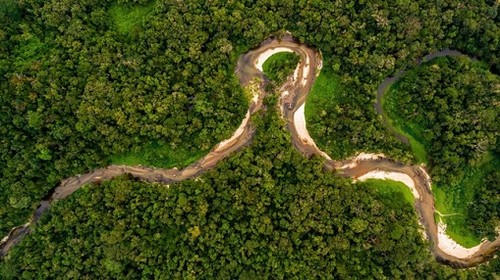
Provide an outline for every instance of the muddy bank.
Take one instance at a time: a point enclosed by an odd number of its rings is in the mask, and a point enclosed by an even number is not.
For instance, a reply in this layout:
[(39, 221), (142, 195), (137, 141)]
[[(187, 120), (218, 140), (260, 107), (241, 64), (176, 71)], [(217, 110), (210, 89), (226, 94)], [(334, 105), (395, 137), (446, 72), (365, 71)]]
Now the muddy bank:
[[(296, 43), (290, 38), (285, 37), (282, 41), (274, 40), (261, 47), (261, 52), (266, 52), (265, 47), (272, 48), (288, 48), (300, 56), (302, 60), (295, 72), (299, 76), (288, 80), (280, 89), (282, 96), (280, 100), (280, 108), (287, 123), (288, 128), (292, 136), (292, 142), (295, 148), (307, 157), (315, 155), (325, 158), (325, 166), (327, 170), (336, 170), (341, 174), (356, 180), (372, 176), (392, 177), (404, 183), (411, 189), (415, 199), (415, 207), (420, 219), (420, 223), (424, 226), (427, 238), (432, 242), (431, 250), (439, 261), (457, 267), (471, 267), (487, 260), (500, 246), (500, 237), (492, 242), (486, 241), (477, 247), (468, 249), (449, 241), (452, 240), (441, 231), (434, 218), (435, 209), (433, 196), (431, 190), (431, 179), (424, 167), (404, 165), (387, 158), (381, 154), (374, 155), (362, 153), (355, 157), (341, 161), (334, 161), (325, 153), (318, 148), (306, 129), (306, 124), (303, 110), (307, 96), (311, 89), (317, 74), (322, 66), (320, 53), (305, 45)], [(451, 50), (445, 50), (425, 56), (420, 63), (442, 56), (457, 56), (462, 54)], [(405, 72), (399, 72), (396, 76), (386, 79), (379, 88), (379, 92), (383, 94), (389, 86), (395, 82)], [(382, 95), (378, 95), (377, 99), (378, 113), (382, 112), (381, 103)], [(257, 62), (262, 62), (255, 58), (254, 54), (249, 54), (253, 59), (247, 60), (254, 61), (254, 67)], [(408, 141), (404, 136), (398, 135), (400, 139)]]
[[(308, 133), (303, 110), (307, 96), (322, 66), (321, 54), (317, 50), (296, 42), (289, 34), (279, 40), (270, 38), (254, 49), (239, 57), (236, 68), (236, 73), (242, 86), (250, 86), (254, 95), (244, 120), (231, 138), (223, 141), (214, 147), (211, 152), (197, 162), (183, 169), (158, 169), (136, 166), (124, 166), (114, 165), (97, 169), (86, 174), (73, 176), (62, 181), (58, 187), (43, 200), (30, 221), (25, 225), (15, 228), (0, 243), (0, 256), (4, 256), (29, 233), (38, 220), (54, 201), (64, 199), (83, 186), (92, 183), (98, 183), (125, 174), (129, 174), (144, 181), (153, 182), (170, 183), (198, 177), (207, 170), (215, 167), (218, 162), (232, 153), (251, 143), (255, 128), (249, 120), (251, 115), (262, 108), (262, 99), (265, 94), (264, 87), (267, 80), (261, 70), (262, 63), (273, 54), (280, 51), (295, 52), (302, 58), (294, 73), (279, 90), (282, 94), (280, 100), (280, 109), (291, 134), (293, 146), (306, 157), (316, 155), (325, 158), (325, 169), (335, 171), (342, 175), (357, 180), (377, 174), (395, 174), (414, 191), (415, 207), (421, 222), (432, 245), (431, 249), (437, 259), (443, 263), (458, 267), (471, 267), (487, 260), (500, 248), (500, 237), (493, 242), (486, 241), (465, 256), (457, 250), (450, 250), (449, 245), (438, 232), (438, 225), (434, 218), (434, 201), (431, 191), (430, 177), (423, 167), (405, 165), (396, 162), (381, 155), (361, 154), (355, 157), (341, 161), (334, 161), (325, 153), (318, 148)], [(402, 73), (398, 76), (387, 79), (379, 88), (376, 105), (382, 110), (380, 101), (384, 92)], [(436, 57), (437, 53), (424, 57), (424, 60)]]

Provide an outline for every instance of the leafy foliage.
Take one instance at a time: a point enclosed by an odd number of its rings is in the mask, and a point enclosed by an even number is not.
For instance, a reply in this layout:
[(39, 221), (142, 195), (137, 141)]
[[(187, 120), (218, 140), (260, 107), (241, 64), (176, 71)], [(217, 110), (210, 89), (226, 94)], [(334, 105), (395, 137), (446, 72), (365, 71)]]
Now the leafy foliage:
[(299, 62), (300, 58), (297, 54), (293, 53), (285, 52), (281, 52), (273, 55), (266, 60), (262, 66), (264, 74), (272, 81), (277, 85), (281, 85), (285, 82), (287, 77), (291, 75)]
[[(0, 0), (0, 153), (2, 160), (0, 176), (0, 231), (3, 235), (12, 227), (25, 222), (40, 199), (62, 179), (108, 163), (117, 158), (129, 159), (142, 152), (148, 155), (142, 163), (151, 163), (155, 157), (168, 164), (177, 160), (164, 155), (167, 149), (187, 151), (182, 161), (210, 148), (217, 142), (231, 135), (244, 115), (247, 101), (233, 73), (237, 57), (272, 34), (282, 34), (288, 29), (300, 40), (319, 48), (324, 54), (324, 72), (337, 76), (342, 93), (332, 102), (319, 102), (318, 111), (327, 113), (320, 118), (308, 119), (312, 133), (336, 157), (344, 157), (359, 151), (383, 151), (402, 160), (411, 160), (411, 155), (380, 123), (372, 107), (376, 86), (388, 75), (413, 63), (415, 59), (436, 49), (452, 47), (477, 56), (498, 70), (499, 28), (495, 5), (492, 1), (371, 1), (360, 2), (330, 1), (182, 1), (112, 0)], [(321, 222), (305, 231), (303, 243), (282, 247), (295, 251), (275, 253), (288, 270), (279, 275), (296, 272), (308, 278), (320, 273), (344, 276), (351, 271), (360, 277), (384, 275), (416, 275), (435, 266), (418, 262), (420, 246), (413, 250), (390, 243), (386, 228), (369, 227), (356, 235), (343, 221), (324, 214), (318, 218)], [(186, 249), (186, 259), (171, 259), (182, 270), (187, 258), (195, 259), (217, 249), (214, 257), (228, 256), (225, 263), (204, 262), (198, 269), (229, 274), (244, 274), (251, 279), (254, 272), (266, 274), (251, 265), (272, 269), (273, 263), (268, 254), (271, 247), (259, 247), (250, 239), (252, 255), (240, 255), (230, 247), (232, 224), (224, 225), (225, 235), (216, 237), (217, 241), (193, 251)], [(162, 268), (166, 260), (147, 250), (167, 250), (141, 234), (131, 235), (136, 229), (131, 227), (126, 242), (111, 249), (114, 258), (92, 257), (71, 261), (71, 265), (109, 269), (101, 274), (111, 277), (129, 269), (115, 258), (130, 256), (145, 276), (156, 275), (156, 266)], [(321, 185), (339, 187), (343, 200), (321, 200), (299, 192), (296, 186), (288, 195), (259, 188), (259, 211), (268, 210), (261, 205), (278, 199), (300, 203), (294, 195), (298, 194), (311, 204), (304, 211), (331, 203), (349, 206), (349, 223), (359, 214), (354, 226), (358, 232), (380, 213), (372, 210), (370, 202), (358, 202), (364, 196), (351, 196), (335, 178), (331, 184), (313, 184), (315, 171), (285, 180), (292, 186), (302, 182), (301, 188)], [(251, 149), (239, 155), (240, 173), (231, 178), (233, 170), (212, 171), (226, 181), (210, 181), (220, 194), (210, 194), (222, 204), (215, 213), (233, 202), (229, 187), (251, 179), (250, 173), (278, 179), (265, 188), (285, 189), (285, 184), (278, 183), (301, 167), (299, 156), (293, 156), (297, 162), (285, 165), (276, 160), (276, 168), (271, 170), (272, 156), (258, 154), (267, 161), (257, 164)], [(146, 18), (127, 22), (122, 30), (131, 30), (125, 35), (120, 31), (109, 11), (118, 6), (125, 12), (148, 5), (152, 7)], [(135, 186), (129, 194), (147, 187), (144, 183), (106, 183), (102, 191)], [(83, 222), (67, 230), (99, 235), (99, 228)], [(159, 220), (141, 216), (144, 212), (128, 216), (129, 208), (115, 208), (123, 210), (122, 223), (128, 219), (147, 220), (150, 226)], [(336, 262), (336, 266), (314, 253), (315, 244), (321, 244)], [(282, 136), (269, 132), (267, 150), (275, 151), (273, 156), (285, 157), (270, 146)], [(54, 258), (53, 270), (66, 271), (68, 258)], [(89, 238), (85, 245), (98, 254), (103, 243)], [(152, 207), (151, 193), (137, 194), (136, 200)], [(270, 235), (277, 243), (275, 234), (290, 236), (296, 228), (284, 227)], [(372, 251), (379, 237), (390, 251)], [(38, 254), (32, 257), (45, 264), (35, 268), (48, 269), (49, 263)], [(374, 243), (366, 243), (371, 230), (378, 230)], [(418, 263), (411, 270), (399, 262), (399, 256), (406, 262)], [(447, 273), (439, 269), (432, 276), (445, 279)], [(33, 250), (43, 251), (33, 234)], [(329, 225), (339, 232), (322, 236)], [(99, 201), (93, 216), (104, 214)], [(71, 207), (71, 199), (56, 207)], [(399, 263), (393, 266), (382, 266), (386, 261)], [(231, 257), (244, 264), (239, 266), (231, 262)], [(192, 221), (184, 214), (178, 221)], [(214, 221), (217, 230), (223, 225)], [(117, 188), (105, 188), (110, 184), (115, 184)], [(290, 147), (286, 146), (283, 153), (289, 153)], [(195, 226), (190, 232), (197, 235)]]
[(463, 165), (476, 165), (481, 162), (485, 155), (495, 147), (500, 130), (498, 123), (498, 110), (497, 105), (500, 101), (496, 88), (500, 85), (500, 77), (492, 74), (467, 58), (446, 58), (438, 59), (412, 71), (401, 78), (387, 98), (387, 109), (394, 115), (414, 127), (413, 132), (425, 146), (428, 152), (434, 180), (446, 184), (454, 184), (462, 175)]
[[(180, 165), (187, 159), (209, 149), (217, 142), (230, 136), (243, 117), (246, 107), (246, 99), (233, 73), (236, 56), (231, 56), (219, 44), (220, 40), (207, 39), (225, 37), (224, 31), (217, 28), (201, 33), (200, 29), (218, 25), (209, 18), (191, 21), (197, 25), (182, 24), (185, 12), (156, 5), (155, 24), (142, 26), (146, 29), (134, 37), (126, 37), (116, 33), (112, 19), (106, 16), (110, 3), (106, 1), (34, 1), (27, 1), (24, 12), (28, 14), (19, 28), (8, 29), (2, 43), (7, 55), (0, 60), (7, 68), (1, 69), (0, 98), (0, 132), (1, 136), (0, 151), (4, 163), (0, 172), (0, 232), (4, 233), (13, 226), (23, 223), (38, 201), (63, 178), (109, 163), (109, 158), (126, 157), (132, 151), (143, 150), (155, 145), (175, 150), (179, 148), (188, 152), (181, 162), (174, 163), (176, 157), (167, 155), (166, 165)], [(173, 26), (172, 22), (179, 25), (166, 33), (164, 26)], [(157, 149), (156, 158), (166, 157), (162, 150)], [(205, 12), (200, 9), (194, 9), (191, 15)], [(201, 36), (186, 35), (194, 32)]]
[[(366, 108), (362, 110), (358, 105), (354, 105), (351, 89), (346, 88), (348, 82), (342, 77), (336, 74), (327, 68), (322, 71), (315, 82), (306, 104), (306, 113), (308, 128), (312, 136), (317, 142), (319, 146), (331, 156), (336, 159), (343, 159), (353, 155), (361, 151), (385, 151), (384, 147), (399, 147), (396, 149), (390, 149), (389, 154), (399, 158), (408, 158), (409, 156), (404, 150), (403, 145), (393, 138), (387, 136), (387, 131), (377, 129), (378, 123), (377, 119), (367, 120)], [(362, 142), (364, 148), (360, 147)]]
[[(439, 186), (436, 190), (446, 192), (446, 200), (439, 192), (437, 198), (439, 211), (455, 215), (444, 218), (449, 226), (447, 230), (459, 240), (472, 234), (468, 232), (473, 229), (476, 237), (468, 237), (476, 241), (471, 243), (464, 239), (462, 244), (475, 245), (486, 233), (490, 236), (494, 236), (495, 224), (498, 216), (494, 216), (497, 212), (498, 202), (488, 207), (495, 210), (478, 213), (484, 208), (484, 195), (492, 194), (487, 182), (498, 168), (498, 156), (495, 151), (500, 130), (498, 122), (498, 106), (500, 99), (498, 92), (500, 77), (491, 73), (480, 63), (464, 57), (453, 58), (446, 57), (431, 61), (407, 73), (396, 83), (388, 94), (385, 108), (391, 118), (423, 146), (427, 152), (433, 180)], [(475, 219), (469, 217), (469, 210)]]
[[(386, 201), (402, 196), (380, 197), (365, 184), (354, 184), (345, 179), (324, 172), (318, 159), (309, 161), (290, 148), (290, 139), (276, 112), (257, 120), (258, 132), (253, 145), (221, 163), (216, 169), (208, 172), (199, 179), (173, 184), (166, 188), (161, 185), (130, 181), (125, 177), (83, 189), (67, 200), (58, 202), (31, 235), (13, 251), (2, 265), (4, 276), (29, 278), (35, 277), (66, 278), (209, 278), (226, 279), (301, 278), (430, 277), (440, 278), (459, 273), (447, 267), (437, 265), (427, 248), (418, 229), (415, 213), (411, 205), (402, 201), (397, 207), (386, 205)], [(274, 100), (268, 107), (277, 106)]]
[(500, 165), (497, 160), (495, 170), (489, 169), (491, 173), (483, 177), (482, 184), (476, 189), (473, 200), (473, 203), (469, 203), (470, 210), (468, 217), (467, 222), (476, 233), (478, 235), (483, 236), (487, 236), (490, 238), (496, 238), (496, 230), (498, 226), (498, 218), (500, 215)]

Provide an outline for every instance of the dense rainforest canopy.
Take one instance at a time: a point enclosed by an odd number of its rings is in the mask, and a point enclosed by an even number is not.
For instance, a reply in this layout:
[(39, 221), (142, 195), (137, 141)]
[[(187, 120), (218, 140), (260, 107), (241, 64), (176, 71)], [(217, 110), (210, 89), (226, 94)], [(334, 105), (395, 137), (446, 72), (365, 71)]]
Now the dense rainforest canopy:
[(266, 60), (263, 64), (262, 68), (264, 73), (269, 79), (273, 84), (278, 86), (284, 83), (288, 77), (292, 75), (298, 64), (300, 59), (300, 57), (294, 53), (281, 52), (273, 55)]
[(396, 125), (400, 127), (407, 135), (423, 145), (423, 158), (428, 159), (433, 180), (436, 185), (454, 194), (453, 208), (458, 209), (465, 218), (456, 227), (470, 227), (479, 236), (496, 236), (495, 229), (500, 213), (500, 187), (498, 180), (500, 169), (500, 145), (497, 141), (500, 134), (499, 110), (500, 100), (500, 76), (492, 74), (487, 66), (463, 56), (438, 58), (406, 73), (391, 89), (386, 98), (384, 109)]
[[(308, 126), (319, 145), (335, 158), (351, 156), (360, 151), (383, 152), (404, 161), (411, 161), (415, 157), (383, 124), (373, 108), (376, 88), (383, 79), (401, 69), (411, 67), (416, 59), (432, 51), (447, 47), (457, 49), (486, 63), (494, 75), (500, 70), (498, 1), (313, 1), (180, 1), (0, 0), (0, 155), (3, 163), (0, 169), (0, 232), (2, 237), (11, 228), (25, 222), (42, 197), (63, 178), (117, 161), (159, 166), (183, 166), (232, 133), (244, 115), (248, 101), (234, 74), (237, 57), (272, 34), (283, 34), (287, 29), (301, 41), (321, 50), (324, 58), (323, 70), (336, 80), (335, 98), (316, 105), (317, 114), (308, 114)], [(319, 273), (341, 277), (350, 273), (359, 277), (370, 275), (399, 277), (410, 275), (441, 278), (454, 273), (485, 277), (492, 274), (476, 274), (500, 270), (496, 260), (476, 271), (454, 272), (437, 265), (427, 252), (417, 230), (415, 217), (410, 206), (392, 207), (367, 188), (322, 173), (316, 161), (308, 162), (292, 151), (287, 138), (273, 120), (259, 126), (263, 130), (273, 129), (269, 135), (258, 134), (256, 145), (225, 161), (197, 182), (189, 181), (165, 189), (123, 178), (84, 190), (76, 196), (58, 204), (40, 224), (40, 228), (16, 249), (2, 266), (8, 274), (24, 273), (25, 278), (54, 269), (56, 276), (93, 274), (110, 278), (130, 270), (130, 277), (160, 275), (160, 268), (178, 277), (222, 275), (251, 278), (255, 275), (310, 276)], [(497, 206), (484, 200), (498, 195), (498, 175), (487, 180), (492, 187), (481, 188), (477, 193), (485, 208)], [(395, 224), (403, 226), (404, 235), (390, 232)], [(481, 219), (493, 220), (482, 215), (486, 210), (476, 209), (471, 211)], [(295, 243), (297, 232), (304, 241)], [(303, 209), (291, 209), (293, 205), (304, 205)], [(274, 272), (273, 263), (283, 268)], [(366, 225), (368, 219), (378, 226)], [(247, 251), (235, 252), (235, 246)], [(215, 263), (212, 258), (228, 261)]]
[(452, 277), (475, 278), (489, 275), (488, 266), (474, 270), (454, 270), (449, 267), (438, 265), (430, 254), (419, 230), (413, 206), (398, 192), (378, 192), (366, 183), (352, 183), (331, 173), (324, 173), (320, 159), (307, 160), (293, 149), (289, 149), (290, 138), (277, 112), (268, 112), (264, 118), (254, 119), (259, 128), (252, 146), (221, 162), (217, 169), (208, 172), (198, 179), (170, 185), (140, 183), (125, 177), (83, 189), (68, 199), (57, 203), (32, 234), (15, 249), (0, 266), (1, 271), (5, 277), (79, 279), (92, 274), (92, 278), (219, 279), (242, 279), (381, 278), (442, 278)]

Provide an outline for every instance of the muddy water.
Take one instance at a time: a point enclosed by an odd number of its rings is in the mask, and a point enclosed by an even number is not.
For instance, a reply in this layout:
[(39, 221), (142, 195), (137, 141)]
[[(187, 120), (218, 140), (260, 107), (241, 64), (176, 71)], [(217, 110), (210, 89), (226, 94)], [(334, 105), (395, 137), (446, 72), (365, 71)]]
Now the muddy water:
[[(261, 71), (256, 68), (256, 62), (261, 54), (273, 48), (285, 48), (296, 53), (302, 58), (293, 78), (288, 79), (280, 89), (281, 92), (287, 92), (287, 96), (280, 98), (280, 107), (292, 137), (293, 146), (306, 157), (316, 155), (324, 157), (326, 170), (336, 170), (342, 175), (356, 179), (369, 172), (376, 170), (403, 173), (409, 176), (413, 179), (419, 195), (415, 202), (416, 210), (432, 244), (432, 251), (438, 260), (444, 263), (459, 267), (471, 267), (489, 259), (500, 248), (500, 238), (483, 244), (477, 253), (467, 258), (462, 258), (450, 255), (441, 250), (438, 243), (437, 226), (434, 217), (434, 202), (430, 187), (430, 178), (421, 167), (404, 165), (385, 158), (354, 158), (341, 161), (334, 161), (318, 148), (303, 127), (298, 128), (295, 124), (297, 110), (304, 104), (322, 64), (320, 52), (297, 42), (288, 35), (280, 40), (271, 38), (265, 41), (258, 47), (241, 56), (237, 62), (236, 73), (242, 86), (248, 86), (257, 81), (259, 97), (253, 100), (248, 111), (249, 116), (262, 108), (262, 99), (265, 94), (264, 87), (267, 80)], [(92, 183), (97, 183), (125, 174), (129, 174), (144, 181), (153, 182), (169, 183), (198, 177), (207, 170), (215, 167), (218, 162), (233, 152), (242, 148), (250, 143), (254, 134), (254, 126), (245, 118), (237, 132), (229, 139), (222, 142), (203, 158), (197, 162), (183, 169), (158, 169), (143, 167), (119, 166), (113, 165), (95, 170), (86, 174), (74, 176), (63, 180), (60, 184), (40, 205), (34, 214), (30, 222), (11, 231), (6, 241), (0, 243), (0, 256), (4, 256), (29, 233), (38, 220), (54, 201), (64, 199), (83, 186)], [(377, 112), (382, 112), (380, 101), (385, 91), (402, 73), (393, 77), (386, 79), (379, 88), (377, 98)], [(439, 56), (460, 54), (454, 51), (447, 50), (424, 57), (424, 61)]]

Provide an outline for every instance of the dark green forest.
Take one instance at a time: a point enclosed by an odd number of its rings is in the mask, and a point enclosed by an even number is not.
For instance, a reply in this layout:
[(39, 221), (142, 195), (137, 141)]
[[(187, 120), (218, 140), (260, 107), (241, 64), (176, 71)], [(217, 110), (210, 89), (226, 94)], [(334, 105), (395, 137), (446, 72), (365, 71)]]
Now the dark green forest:
[[(407, 162), (415, 160), (409, 149), (399, 142), (381, 122), (373, 107), (377, 85), (389, 75), (414, 66), (416, 59), (435, 50), (451, 47), (480, 60), (497, 76), (500, 71), (500, 29), (497, 0), (474, 1), (291, 1), (259, 1), (31, 0), (0, 0), (0, 236), (4, 236), (11, 228), (25, 223), (41, 199), (64, 178), (116, 162), (167, 167), (186, 165), (232, 134), (246, 112), (249, 103), (234, 73), (237, 57), (270, 36), (290, 32), (298, 39), (323, 52), (324, 70), (339, 82), (339, 95), (316, 104), (321, 115), (308, 117), (308, 127), (321, 148), (337, 159), (362, 151), (381, 152)], [(421, 237), (411, 205), (391, 206), (388, 198), (360, 185), (323, 173), (318, 160), (307, 161), (293, 151), (288, 136), (269, 109), (264, 120), (254, 119), (260, 129), (253, 146), (228, 159), (197, 181), (189, 181), (167, 187), (123, 178), (84, 189), (65, 201), (59, 202), (25, 241), (1, 265), (1, 275), (44, 278), (53, 270), (53, 277), (107, 278), (130, 273), (129, 277), (212, 278), (216, 276), (245, 279), (264, 278), (358, 277), (427, 278), (467, 277), (488, 278), (500, 270), (497, 259), (477, 270), (455, 271), (435, 263)], [(480, 205), (469, 214), (479, 219), (478, 232), (495, 218), (484, 213), (498, 213), (498, 171), (473, 193)], [(496, 141), (498, 126), (488, 140), (488, 145)], [(463, 162), (480, 159), (459, 154)], [(441, 176), (439, 180), (448, 180), (444, 168)]]
[(438, 211), (458, 212), (465, 216), (450, 227), (456, 229), (470, 227), (480, 239), (486, 235), (492, 237), (496, 235), (495, 228), (500, 212), (500, 203), (498, 179), (500, 168), (500, 143), (496, 143), (500, 133), (499, 113), (500, 97), (500, 76), (492, 74), (486, 65), (463, 56), (438, 58), (406, 73), (390, 90), (385, 99), (384, 109), (390, 117), (395, 125), (400, 127), (403, 132), (423, 145), (428, 159), (432, 177), (436, 187), (444, 190), (453, 202)]
[[(417, 218), (412, 204), (407, 201), (400, 192), (378, 192), (367, 183), (354, 184), (331, 173), (324, 173), (320, 159), (307, 160), (293, 149), (289, 149), (290, 137), (276, 111), (269, 111), (264, 118), (253, 118), (258, 128), (253, 145), (222, 162), (217, 169), (208, 172), (198, 179), (169, 185), (141, 183), (125, 177), (84, 188), (66, 200), (58, 202), (40, 222), (40, 226), (17, 247), (0, 266), (0, 271), (8, 280), (12, 277), (68, 279), (104, 278), (137, 279), (262, 279), (365, 278), (470, 279), (487, 277), (498, 260), (493, 261), (491, 267), (480, 267), (474, 270), (457, 270), (436, 264), (428, 249), (417, 226)], [(276, 108), (276, 97), (268, 106)]]
[(293, 53), (282, 52), (273, 55), (266, 60), (262, 65), (263, 71), (267, 78), (273, 83), (269, 86), (278, 86), (284, 83), (289, 76), (292, 75), (300, 60), (299, 56)]
[(432, 61), (407, 73), (392, 87), (391, 92), (387, 95), (384, 110), (394, 119), (399, 121), (408, 133), (424, 144), (433, 173), (433, 179), (443, 184), (454, 184), (464, 173), (463, 165), (479, 166), (485, 162), (488, 154), (500, 151), (497, 141), (500, 131), (500, 124), (498, 123), (500, 99), (500, 76), (492, 74), (478, 63), (464, 57), (453, 58), (449, 57), (443, 57)]

